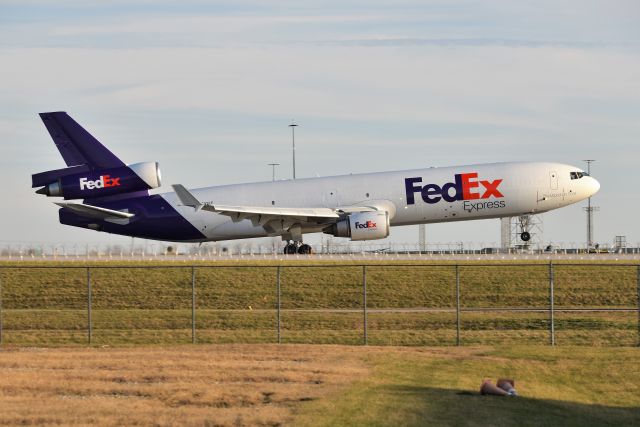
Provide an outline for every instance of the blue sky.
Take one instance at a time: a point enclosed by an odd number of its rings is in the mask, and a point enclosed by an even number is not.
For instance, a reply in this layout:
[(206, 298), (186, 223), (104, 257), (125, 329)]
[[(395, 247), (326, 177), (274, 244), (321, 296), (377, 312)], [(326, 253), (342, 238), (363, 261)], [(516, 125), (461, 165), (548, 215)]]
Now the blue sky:
[[(510, 160), (548, 160), (580, 165), (583, 158), (595, 158), (594, 173), (603, 186), (594, 203), (601, 206), (596, 218), (596, 240), (609, 243), (617, 233), (626, 235), (631, 242), (640, 241), (640, 230), (634, 219), (640, 205), (637, 195), (640, 120), (640, 3), (633, 1), (444, 2), (414, 1), (267, 2), (143, 1), (0, 1), (0, 177), (6, 184), (1, 194), (7, 202), (0, 214), (0, 241), (120, 241), (114, 237), (58, 225), (55, 205), (30, 190), (31, 173), (64, 166), (36, 113), (64, 109), (127, 162), (159, 160), (165, 182), (199, 186), (271, 179), (270, 162), (280, 162), (279, 177), (290, 176), (290, 134), (287, 126), (294, 117), (297, 122), (298, 177)], [(544, 215), (544, 241), (584, 242), (585, 217), (579, 205)], [(429, 241), (499, 241), (498, 220), (428, 226)], [(395, 241), (416, 241), (415, 227), (393, 230)]]

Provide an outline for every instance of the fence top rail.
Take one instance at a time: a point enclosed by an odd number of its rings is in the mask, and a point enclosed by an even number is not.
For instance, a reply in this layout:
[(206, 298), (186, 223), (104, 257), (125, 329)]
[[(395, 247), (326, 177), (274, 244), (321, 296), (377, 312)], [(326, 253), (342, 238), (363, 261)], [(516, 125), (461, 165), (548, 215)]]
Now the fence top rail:
[(551, 266), (558, 267), (640, 267), (640, 263), (593, 263), (587, 262), (579, 263), (547, 262), (513, 263), (498, 262), (494, 263), (476, 263), (472, 261), (468, 263), (410, 264), (387, 263), (383, 264), (373, 263), (349, 263), (295, 264), (274, 264), (270, 265), (258, 264), (225, 264), (221, 265), (201, 264), (167, 265), (55, 265), (0, 265), (0, 270), (13, 269), (134, 269), (162, 269), (235, 268), (243, 269), (254, 268), (263, 269), (286, 268), (335, 268), (339, 267), (360, 268), (364, 267), (371, 268), (430, 268), (450, 268), (455, 267), (464, 268), (487, 267), (547, 267)]

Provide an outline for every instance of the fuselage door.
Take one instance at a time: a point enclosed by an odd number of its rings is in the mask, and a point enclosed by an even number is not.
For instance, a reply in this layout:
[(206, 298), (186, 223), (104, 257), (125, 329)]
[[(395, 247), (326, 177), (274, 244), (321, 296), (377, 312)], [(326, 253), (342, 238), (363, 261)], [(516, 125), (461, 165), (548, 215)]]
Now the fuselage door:
[(558, 175), (556, 171), (551, 171), (550, 174), (550, 189), (553, 190), (557, 190), (558, 188)]

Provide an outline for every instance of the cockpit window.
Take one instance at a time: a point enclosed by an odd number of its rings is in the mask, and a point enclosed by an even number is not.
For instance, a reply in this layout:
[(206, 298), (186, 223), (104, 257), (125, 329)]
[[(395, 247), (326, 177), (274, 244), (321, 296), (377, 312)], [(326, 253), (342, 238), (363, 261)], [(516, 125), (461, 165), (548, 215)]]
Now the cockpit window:
[(570, 172), (570, 176), (571, 180), (578, 179), (579, 179), (585, 176), (589, 176), (588, 173), (580, 171), (576, 171), (574, 172)]

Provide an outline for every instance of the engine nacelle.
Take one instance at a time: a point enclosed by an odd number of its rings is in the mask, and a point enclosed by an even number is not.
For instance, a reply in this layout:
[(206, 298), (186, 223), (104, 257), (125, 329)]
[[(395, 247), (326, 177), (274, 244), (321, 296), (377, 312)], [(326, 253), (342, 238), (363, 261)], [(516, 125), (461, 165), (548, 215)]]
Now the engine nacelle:
[(158, 162), (144, 162), (116, 168), (85, 172), (61, 176), (57, 181), (49, 184), (37, 191), (37, 193), (52, 196), (64, 197), (64, 199), (87, 199), (156, 188), (161, 186), (161, 177)]
[(354, 241), (382, 239), (388, 237), (390, 229), (388, 212), (384, 211), (374, 211), (372, 212), (359, 212), (350, 214), (327, 229), (323, 232), (339, 237), (347, 237)]

